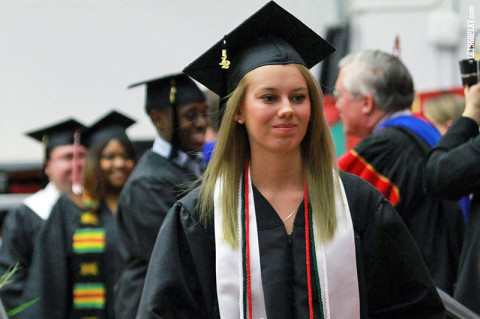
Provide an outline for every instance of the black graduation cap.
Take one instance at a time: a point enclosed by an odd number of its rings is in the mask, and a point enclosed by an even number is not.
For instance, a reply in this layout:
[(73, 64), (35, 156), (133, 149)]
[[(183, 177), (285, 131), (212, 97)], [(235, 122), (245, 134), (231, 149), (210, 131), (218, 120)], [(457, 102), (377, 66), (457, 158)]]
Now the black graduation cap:
[(273, 1), (270, 1), (236, 28), (184, 69), (185, 73), (222, 97), (226, 96), (232, 92), (243, 76), (253, 69), (266, 65), (272, 65), (298, 63), (311, 68), (336, 50), (316, 33), (295, 17)]
[(93, 144), (110, 139), (114, 137), (119, 137), (128, 138), (125, 131), (128, 127), (135, 123), (136, 121), (116, 111), (111, 111), (106, 115), (85, 130), (82, 134), (82, 140), (87, 147), (91, 147)]
[(85, 129), (85, 126), (79, 122), (73, 119), (70, 119), (63, 121), (47, 127), (26, 133), (26, 135), (34, 139), (43, 143), (45, 148), (45, 158), (48, 158), (51, 152), (55, 147), (65, 145), (69, 145), (73, 144), (74, 140), (74, 136), (75, 132)]
[[(128, 86), (128, 89), (142, 85), (146, 85), (146, 98), (145, 109), (148, 115), (152, 109), (162, 109), (170, 106), (174, 104), (178, 106), (184, 104), (203, 102), (206, 100), (205, 96), (195, 83), (186, 75), (182, 73), (172, 74), (158, 78), (140, 82)], [(173, 86), (175, 88), (173, 93), (174, 101), (170, 99)]]

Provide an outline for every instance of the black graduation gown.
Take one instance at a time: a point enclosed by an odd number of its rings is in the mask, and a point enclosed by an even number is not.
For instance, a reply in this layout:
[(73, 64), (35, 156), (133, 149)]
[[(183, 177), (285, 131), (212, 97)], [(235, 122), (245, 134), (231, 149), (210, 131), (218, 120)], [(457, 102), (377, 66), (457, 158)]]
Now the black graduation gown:
[(119, 253), (120, 257), (118, 279), (115, 289), (115, 308), (118, 318), (130, 319), (135, 317), (138, 307), (150, 258), (159, 229), (168, 211), (179, 198), (186, 194), (187, 188), (196, 178), (187, 168), (182, 167), (148, 149), (139, 161), (123, 189), (120, 197), (117, 216), (117, 223), (119, 231)]
[[(51, 214), (41, 229), (35, 244), (35, 249), (31, 267), (22, 300), (24, 302), (40, 297), (37, 303), (18, 314), (18, 318), (59, 319), (70, 318), (73, 304), (73, 282), (72, 275), (74, 271), (72, 262), (73, 254), (73, 237), (80, 224), (80, 214), (82, 210), (71, 201), (68, 194), (63, 194), (59, 199), (52, 210)], [(114, 319), (113, 300), (113, 289), (115, 277), (115, 264), (117, 233), (114, 216), (106, 205), (102, 202), (98, 212), (99, 220), (106, 233), (106, 247), (102, 257), (102, 272), (104, 276), (106, 291), (106, 319)]]
[(480, 186), (480, 138), (478, 125), (472, 119), (461, 117), (449, 129), (446, 134), (432, 150), (427, 163), (425, 181), (425, 186), (427, 193), (442, 198), (458, 199), (469, 194), (474, 194), (470, 207), (469, 220), (465, 236), (463, 249), (460, 260), (457, 283), (454, 295), (456, 299), (474, 311), (480, 314)]
[[(444, 310), (427, 269), (413, 240), (401, 219), (387, 200), (366, 182), (352, 175), (341, 173), (353, 220), (362, 318), (445, 318)], [(177, 203), (170, 211), (160, 231), (150, 264), (137, 318), (219, 318), (215, 273), (215, 243), (213, 222), (206, 228), (199, 224), (195, 210), (198, 193), (197, 188)], [(291, 239), (291, 244), (282, 222), (268, 203), (259, 193), (255, 192), (262, 274), (262, 283), (264, 288), (267, 317), (277, 319), (308, 318), (308, 302), (306, 290), (304, 232), (302, 204), (297, 214)]]
[[(423, 181), (427, 156), (430, 149), (424, 141), (407, 128), (390, 126), (364, 139), (351, 151), (342, 157), (339, 161), (340, 169), (360, 176), (370, 182), (381, 191), (390, 200), (403, 219), (417, 244), (437, 286), (446, 292), (452, 295), (462, 245), (465, 226), (458, 201), (432, 198), (423, 192)], [(353, 158), (352, 162), (364, 164), (362, 169), (344, 166), (344, 160)], [(368, 165), (374, 169), (369, 169)], [(396, 191), (393, 185), (397, 187)]]
[(2, 228), (2, 243), (0, 249), (0, 275), (3, 275), (9, 268), (12, 269), (18, 262), (20, 267), (10, 279), (10, 283), (4, 286), (0, 290), (1, 299), (7, 311), (11, 310), (21, 305), (21, 296), (27, 277), (32, 258), (35, 240), (44, 221), (30, 208), (22, 203), (19, 207), (9, 212), (5, 218)]

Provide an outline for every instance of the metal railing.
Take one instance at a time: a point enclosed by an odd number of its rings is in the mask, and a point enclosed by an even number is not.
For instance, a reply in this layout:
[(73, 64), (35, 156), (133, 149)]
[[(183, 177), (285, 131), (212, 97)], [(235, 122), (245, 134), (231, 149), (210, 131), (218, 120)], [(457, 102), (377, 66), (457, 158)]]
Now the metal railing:
[(446, 309), (447, 314), (447, 318), (456, 319), (480, 319), (480, 316), (469, 309), (446, 293), (442, 289), (436, 288), (444, 305)]
[(0, 194), (0, 211), (7, 211), (21, 204), (26, 197), (32, 195), (30, 194)]

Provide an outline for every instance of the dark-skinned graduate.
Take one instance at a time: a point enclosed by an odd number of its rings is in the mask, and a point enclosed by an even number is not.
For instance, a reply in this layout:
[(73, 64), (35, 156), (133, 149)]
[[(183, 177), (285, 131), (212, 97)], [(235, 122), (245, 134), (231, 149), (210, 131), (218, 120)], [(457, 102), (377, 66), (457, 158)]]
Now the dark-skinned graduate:
[(208, 124), (206, 99), (204, 94), (188, 76), (180, 73), (132, 85), (131, 87), (146, 85), (146, 96), (145, 109), (158, 133), (152, 148), (143, 155), (120, 195), (119, 209), (117, 217), (119, 233), (119, 265), (118, 280), (115, 290), (115, 310), (118, 318), (132, 319), (136, 315), (150, 258), (158, 232), (168, 211), (185, 192), (187, 187), (202, 174), (205, 168), (205, 163), (199, 152), (203, 150), (205, 132)]

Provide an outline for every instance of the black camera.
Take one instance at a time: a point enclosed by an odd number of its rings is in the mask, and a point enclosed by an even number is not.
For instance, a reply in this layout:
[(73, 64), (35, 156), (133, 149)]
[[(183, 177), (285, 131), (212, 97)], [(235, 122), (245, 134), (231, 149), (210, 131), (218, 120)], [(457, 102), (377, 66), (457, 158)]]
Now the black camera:
[(472, 59), (464, 59), (459, 61), (462, 83), (464, 85), (471, 86), (479, 82), (480, 78), (480, 61), (476, 60)]

